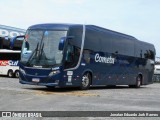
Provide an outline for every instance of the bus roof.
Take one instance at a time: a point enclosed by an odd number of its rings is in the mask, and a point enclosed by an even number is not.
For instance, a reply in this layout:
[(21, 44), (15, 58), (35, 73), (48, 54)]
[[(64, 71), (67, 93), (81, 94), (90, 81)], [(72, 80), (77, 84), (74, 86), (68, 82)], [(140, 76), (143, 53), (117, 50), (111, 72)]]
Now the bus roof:
[[(29, 27), (29, 29), (49, 29), (47, 30), (51, 29), (50, 30), (54, 29), (55, 31), (55, 29), (58, 30), (69, 30), (70, 27), (83, 26), (82, 24), (57, 24), (51, 23), (48, 23), (44, 24), (37, 24)], [(100, 32), (110, 32), (110, 33), (119, 35), (123, 37), (127, 37), (131, 39), (137, 39), (134, 37), (129, 35), (114, 31), (104, 28), (93, 25), (86, 25), (87, 28), (90, 28)]]
[[(82, 28), (83, 24), (67, 24), (63, 23), (65, 24), (55, 23), (47, 23), (45, 24), (37, 24), (29, 27), (28, 29), (40, 29), (55, 30), (68, 30), (72, 27), (79, 27), (81, 26)], [(120, 37), (125, 38), (129, 40), (134, 40), (142, 42), (151, 46), (154, 47), (154, 46), (153, 44), (141, 41), (130, 35), (129, 35), (122, 33), (111, 30), (97, 26), (93, 25), (85, 25), (87, 29), (88, 28), (99, 32), (109, 33), (110, 34), (116, 35), (115, 34)]]
[(13, 27), (4, 25), (0, 25), (0, 28), (10, 30), (20, 32), (24, 32), (24, 34), (26, 30), (24, 29)]
[(115, 31), (111, 30), (101, 27), (93, 25), (85, 25), (88, 27), (97, 31), (102, 32), (108, 32), (112, 34), (117, 34), (117, 35), (122, 37), (126, 37), (130, 39), (136, 39), (136, 38), (130, 35), (129, 35)]
[(40, 24), (34, 25), (29, 27), (28, 29), (48, 29), (46, 30), (51, 29), (52, 31), (52, 29), (56, 30), (54, 29), (59, 30), (69, 30), (69, 27), (74, 26), (83, 26), (79, 24), (57, 24), (49, 23), (47, 24)]
[(16, 36), (23, 35), (25, 34), (26, 30), (18, 28), (8, 26), (2, 25), (0, 25), (0, 37), (6, 37), (11, 38)]

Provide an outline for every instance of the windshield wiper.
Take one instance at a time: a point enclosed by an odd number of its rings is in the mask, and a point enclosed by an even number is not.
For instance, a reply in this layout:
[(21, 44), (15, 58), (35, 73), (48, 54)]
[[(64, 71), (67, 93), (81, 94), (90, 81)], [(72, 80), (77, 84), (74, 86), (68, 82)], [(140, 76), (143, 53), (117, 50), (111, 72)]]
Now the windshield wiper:
[(30, 63), (35, 55), (36, 57), (37, 55), (39, 43), (38, 41), (37, 45), (36, 49), (35, 49), (29, 58), (26, 64), (29, 65), (30, 65)]
[(45, 56), (45, 54), (43, 50), (44, 46), (44, 42), (39, 53), (38, 61), (39, 60), (40, 60), (42, 56), (43, 52)]

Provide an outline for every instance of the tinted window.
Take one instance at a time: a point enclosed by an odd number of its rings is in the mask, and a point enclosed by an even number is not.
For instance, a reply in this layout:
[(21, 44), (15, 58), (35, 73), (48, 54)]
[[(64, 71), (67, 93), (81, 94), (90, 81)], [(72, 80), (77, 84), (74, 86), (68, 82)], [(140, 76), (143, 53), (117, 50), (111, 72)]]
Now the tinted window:
[(0, 60), (20, 60), (20, 53), (0, 53)]
[(129, 39), (131, 38), (121, 36), (117, 34), (112, 35), (113, 39), (112, 37), (113, 41), (112, 47), (113, 49), (113, 53), (122, 54), (120, 55), (134, 56), (134, 39)]
[(136, 42), (135, 46), (136, 44), (135, 49), (135, 56), (137, 57), (149, 59), (155, 59), (155, 53), (154, 46), (144, 42), (140, 41), (136, 41)]
[(105, 33), (104, 32), (100, 33), (100, 46), (99, 46), (101, 50), (101, 51), (111, 53), (113, 52), (113, 49), (112, 46), (113, 48), (112, 43), (113, 39), (111, 35), (112, 34), (107, 33), (109, 32)]
[(68, 35), (69, 36), (74, 37), (74, 38), (70, 40), (70, 43), (75, 46), (80, 47), (81, 47), (82, 40), (82, 36), (83, 30), (82, 25), (81, 27), (78, 26), (70, 28)]
[(85, 40), (84, 45), (84, 49), (87, 49), (95, 51), (100, 51), (101, 50), (100, 45), (100, 37), (101, 39), (99, 32), (89, 29), (87, 29), (86, 32)]
[(84, 49), (89, 49), (89, 50), (105, 52), (112, 53), (116, 53), (124, 55), (133, 56), (134, 56), (134, 40), (130, 39), (127, 37), (121, 36), (120, 34), (112, 32), (113, 31), (102, 30), (102, 31), (90, 28), (87, 28), (86, 33)]
[(77, 47), (72, 45), (68, 44), (65, 51), (65, 56), (66, 54), (65, 59), (65, 69), (70, 68), (76, 67), (76, 66), (78, 63), (79, 58), (80, 54), (80, 48)]

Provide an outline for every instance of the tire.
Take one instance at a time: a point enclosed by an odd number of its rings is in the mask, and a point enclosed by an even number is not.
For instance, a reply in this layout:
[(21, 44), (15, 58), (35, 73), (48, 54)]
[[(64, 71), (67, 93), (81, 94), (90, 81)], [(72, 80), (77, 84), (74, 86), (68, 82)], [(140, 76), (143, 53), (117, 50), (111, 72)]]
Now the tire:
[(19, 78), (19, 71), (17, 69), (14, 74), (15, 77), (18, 78)]
[(13, 70), (9, 70), (8, 73), (8, 77), (13, 78), (11, 77), (15, 77), (14, 76)]
[(142, 78), (139, 74), (136, 79), (136, 83), (135, 88), (140, 88), (142, 80)]
[(134, 85), (129, 85), (130, 88), (140, 88), (142, 80), (142, 78), (139, 74), (136, 79), (136, 84)]
[(85, 73), (82, 78), (82, 82), (80, 88), (81, 90), (85, 90), (89, 89), (91, 82), (91, 75), (89, 73)]

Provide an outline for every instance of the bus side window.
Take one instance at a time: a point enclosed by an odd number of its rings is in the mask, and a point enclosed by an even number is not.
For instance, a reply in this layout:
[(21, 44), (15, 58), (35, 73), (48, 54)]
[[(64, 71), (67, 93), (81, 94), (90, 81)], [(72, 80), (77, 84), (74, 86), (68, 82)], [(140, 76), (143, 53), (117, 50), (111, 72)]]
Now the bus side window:
[(77, 47), (70, 45), (68, 45), (67, 48), (66, 53), (65, 64), (65, 68), (71, 68), (75, 67), (78, 63), (79, 58), (80, 54), (80, 49)]
[(84, 59), (86, 63), (90, 63), (90, 51), (88, 50), (84, 50)]
[(66, 62), (72, 62), (73, 60), (73, 55), (72, 57), (73, 53), (73, 46), (72, 45), (68, 45), (67, 47), (66, 56), (66, 60), (65, 58)]

